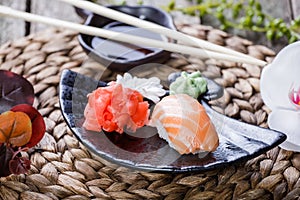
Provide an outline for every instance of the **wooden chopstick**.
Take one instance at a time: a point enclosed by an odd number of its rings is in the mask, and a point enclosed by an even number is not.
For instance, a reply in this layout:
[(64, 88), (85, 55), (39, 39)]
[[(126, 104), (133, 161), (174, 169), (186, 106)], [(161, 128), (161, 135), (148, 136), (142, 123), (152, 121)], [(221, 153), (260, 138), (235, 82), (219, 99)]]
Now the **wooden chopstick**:
[(172, 52), (198, 56), (204, 59), (213, 58), (219, 60), (224, 60), (228, 61), (244, 63), (262, 66), (266, 64), (264, 61), (251, 59), (244, 57), (235, 56), (201, 49), (193, 47), (187, 46), (171, 43), (150, 39), (112, 31), (99, 28), (95, 27), (88, 26), (75, 23), (52, 18), (42, 16), (21, 11), (15, 10), (9, 7), (4, 6), (0, 6), (0, 16), (4, 16), (23, 19), (24, 20), (32, 22), (36, 22), (58, 27), (61, 28), (65, 28), (79, 32), (84, 34), (102, 37), (111, 40), (145, 46), (159, 48)]
[(244, 57), (252, 60), (257, 61), (258, 65), (266, 65), (266, 62), (260, 60), (247, 55), (219, 45), (214, 44), (210, 42), (182, 33), (148, 21), (144, 20), (138, 18), (118, 11), (102, 6), (101, 5), (84, 0), (60, 0), (70, 4), (79, 8), (85, 9), (93, 12), (102, 16), (131, 25), (164, 35), (170, 38), (177, 40), (186, 45), (192, 46), (222, 53), (235, 56)]

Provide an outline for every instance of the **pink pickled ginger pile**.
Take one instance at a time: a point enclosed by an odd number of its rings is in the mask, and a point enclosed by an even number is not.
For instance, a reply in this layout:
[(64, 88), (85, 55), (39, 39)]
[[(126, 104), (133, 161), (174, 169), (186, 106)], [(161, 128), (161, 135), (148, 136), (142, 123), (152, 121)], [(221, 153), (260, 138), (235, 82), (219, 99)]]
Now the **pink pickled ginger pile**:
[(84, 112), (85, 120), (83, 126), (85, 129), (93, 131), (100, 131), (103, 129), (104, 131), (111, 132), (115, 131), (119, 133), (123, 133), (125, 127), (135, 133), (136, 129), (141, 127), (148, 123), (149, 113), (149, 105), (147, 101), (143, 101), (143, 96), (137, 91), (129, 88), (125, 88), (120, 84), (114, 83), (106, 87), (100, 87), (88, 95), (88, 103), (86, 107)]

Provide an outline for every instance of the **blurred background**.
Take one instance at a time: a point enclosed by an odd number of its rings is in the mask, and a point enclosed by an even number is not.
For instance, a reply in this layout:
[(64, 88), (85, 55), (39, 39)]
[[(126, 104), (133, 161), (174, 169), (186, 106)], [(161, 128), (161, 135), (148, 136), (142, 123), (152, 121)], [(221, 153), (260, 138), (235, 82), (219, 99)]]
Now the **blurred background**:
[[(221, 0), (178, 0), (174, 1), (170, 0), (121, 0), (96, 0), (96, 3), (104, 5), (116, 4), (139, 5), (152, 5), (169, 11), (177, 22), (188, 23), (200, 23), (206, 25), (210, 25), (222, 29), (233, 34), (239, 35), (257, 43), (265, 45), (278, 52), (284, 46), (290, 42), (293, 42), (299, 39), (297, 30), (300, 26), (300, 19), (298, 20), (300, 13), (300, 0), (282, 0), (278, 1), (262, 0), (231, 0), (227, 1)], [(77, 15), (72, 6), (58, 0), (47, 1), (43, 0), (0, 0), (0, 4), (11, 7), (15, 9), (21, 10), (37, 14), (75, 22), (82, 23), (83, 19)], [(16, 19), (0, 18), (0, 44), (34, 33), (47, 28), (47, 26), (39, 24), (29, 23)], [(238, 22), (232, 27), (230, 22), (235, 20)], [(292, 32), (287, 32), (285, 28), (293, 30)], [(259, 20), (264, 20), (262, 24)], [(265, 27), (262, 30), (260, 26)], [(260, 24), (254, 24), (259, 22)]]

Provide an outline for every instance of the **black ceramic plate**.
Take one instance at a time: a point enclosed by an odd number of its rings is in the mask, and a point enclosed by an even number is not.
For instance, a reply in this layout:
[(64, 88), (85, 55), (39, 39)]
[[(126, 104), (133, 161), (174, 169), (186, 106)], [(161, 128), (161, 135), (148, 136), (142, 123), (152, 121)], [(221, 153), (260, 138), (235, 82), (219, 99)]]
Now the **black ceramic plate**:
[[(133, 67), (147, 63), (153, 62), (157, 63), (161, 63), (167, 60), (170, 56), (171, 53), (158, 48), (147, 47), (117, 42), (93, 36), (83, 34), (79, 34), (79, 42), (85, 51), (91, 56), (111, 70), (120, 71), (124, 72), (129, 70)], [(90, 13), (85, 21), (85, 25), (92, 26), (133, 35), (159, 40), (167, 40), (167, 38), (158, 34), (151, 32), (151, 31), (138, 28), (115, 21), (99, 15), (95, 15)], [(149, 6), (109, 6), (109, 8), (149, 21), (154, 22), (165, 27), (172, 29), (176, 29), (170, 16), (165, 12), (157, 8)]]
[(163, 139), (159, 138), (155, 128), (146, 127), (139, 129), (135, 134), (127, 133), (119, 134), (114, 132), (110, 133), (88, 131), (81, 127), (84, 120), (83, 112), (87, 102), (87, 94), (91, 92), (98, 87), (105, 86), (106, 83), (96, 81), (90, 78), (65, 69), (62, 74), (60, 85), (60, 96), (59, 96), (62, 113), (68, 125), (79, 140), (89, 149), (101, 157), (117, 164), (140, 170), (144, 170), (164, 172), (176, 172), (203, 171), (225, 166), (229, 164), (250, 159), (261, 154), (283, 142), (287, 137), (282, 133), (243, 123), (218, 113), (211, 109), (205, 101), (201, 102), (204, 106), (208, 114), (216, 127), (220, 140), (220, 144), (216, 151), (212, 153), (195, 155), (179, 155), (176, 151), (169, 147)]

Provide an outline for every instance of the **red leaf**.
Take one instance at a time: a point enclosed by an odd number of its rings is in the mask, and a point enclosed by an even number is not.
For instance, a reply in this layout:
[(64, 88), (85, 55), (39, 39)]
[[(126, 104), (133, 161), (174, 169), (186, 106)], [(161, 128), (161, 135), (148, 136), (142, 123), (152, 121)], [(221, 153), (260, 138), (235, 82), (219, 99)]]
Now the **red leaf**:
[(11, 111), (17, 112), (17, 111), (26, 113), (29, 117), (31, 119), (32, 127), (32, 135), (30, 140), (25, 146), (30, 148), (36, 145), (43, 137), (45, 133), (46, 128), (44, 120), (41, 114), (33, 107), (27, 104), (20, 104), (11, 108)]
[(34, 92), (33, 87), (30, 82), (21, 76), (12, 72), (4, 70), (0, 70), (0, 113), (10, 110), (10, 108), (16, 105), (21, 104), (27, 104), (32, 105), (34, 100)]
[(10, 172), (17, 175), (27, 173), (30, 168), (30, 164), (31, 164), (30, 160), (27, 159), (29, 158), (21, 157), (16, 156), (14, 159), (9, 161), (9, 168)]

